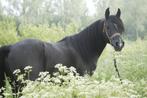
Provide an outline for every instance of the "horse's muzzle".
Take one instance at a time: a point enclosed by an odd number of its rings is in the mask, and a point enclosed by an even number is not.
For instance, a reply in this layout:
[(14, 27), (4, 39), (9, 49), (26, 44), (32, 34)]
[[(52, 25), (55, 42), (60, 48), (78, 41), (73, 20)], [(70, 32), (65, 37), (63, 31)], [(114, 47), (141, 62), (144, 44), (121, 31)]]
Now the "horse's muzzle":
[(121, 51), (124, 46), (125, 43), (124, 42), (121, 38), (120, 36), (117, 36), (113, 38), (111, 42), (111, 45), (114, 47), (115, 51)]

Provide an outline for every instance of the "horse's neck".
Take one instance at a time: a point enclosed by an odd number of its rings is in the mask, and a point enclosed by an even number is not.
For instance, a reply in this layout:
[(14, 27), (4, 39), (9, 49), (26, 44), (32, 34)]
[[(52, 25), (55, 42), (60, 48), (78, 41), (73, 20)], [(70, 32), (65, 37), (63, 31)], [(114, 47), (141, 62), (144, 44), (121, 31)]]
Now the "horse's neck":
[(98, 58), (101, 54), (106, 45), (106, 41), (105, 43), (104, 38), (102, 34), (102, 30), (103, 26), (101, 22), (100, 24), (101, 21), (98, 21), (94, 23), (82, 31), (80, 33), (73, 36), (71, 36), (71, 40), (73, 44), (73, 46), (76, 50), (82, 57), (84, 59), (87, 61), (91, 60), (90, 61), (96, 60), (96, 62)]

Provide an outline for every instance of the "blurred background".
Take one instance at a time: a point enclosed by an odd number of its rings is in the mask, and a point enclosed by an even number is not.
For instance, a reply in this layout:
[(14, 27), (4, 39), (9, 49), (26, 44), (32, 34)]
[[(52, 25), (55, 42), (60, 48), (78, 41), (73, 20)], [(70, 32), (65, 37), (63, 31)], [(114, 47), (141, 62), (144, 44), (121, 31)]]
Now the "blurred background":
[(147, 39), (146, 34), (147, 36), (147, 17), (147, 10), (146, 12), (147, 6), (147, 0), (0, 0), (0, 45), (8, 44), (13, 43), (26, 38), (37, 38), (46, 41), (56, 41), (67, 35), (70, 35), (78, 32), (96, 20), (101, 19), (99, 18), (104, 18), (105, 9), (109, 7), (110, 9), (111, 14), (116, 14), (117, 9), (120, 8), (122, 12), (121, 17), (124, 22), (125, 28), (124, 37), (128, 40), (134, 41), (138, 39), (138, 38), (142, 40)]

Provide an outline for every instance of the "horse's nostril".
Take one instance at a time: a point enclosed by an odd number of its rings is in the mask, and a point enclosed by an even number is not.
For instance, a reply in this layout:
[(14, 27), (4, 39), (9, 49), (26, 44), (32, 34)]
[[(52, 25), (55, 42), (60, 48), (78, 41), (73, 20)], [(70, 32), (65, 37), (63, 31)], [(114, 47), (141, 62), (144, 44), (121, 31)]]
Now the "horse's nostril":
[(119, 47), (119, 42), (116, 42), (116, 46)]

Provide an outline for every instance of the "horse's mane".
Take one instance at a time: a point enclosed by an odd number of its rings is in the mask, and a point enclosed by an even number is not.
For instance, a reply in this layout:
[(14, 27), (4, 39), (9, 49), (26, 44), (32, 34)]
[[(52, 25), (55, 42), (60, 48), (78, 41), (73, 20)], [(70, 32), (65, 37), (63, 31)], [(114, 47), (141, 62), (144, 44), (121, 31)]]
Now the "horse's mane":
[(65, 41), (69, 43), (82, 57), (83, 58), (88, 61), (89, 59), (90, 61), (90, 58), (99, 54), (100, 56), (101, 51), (102, 51), (106, 44), (106, 43), (103, 37), (102, 32), (103, 24), (103, 20), (99, 20), (95, 22), (90, 25), (78, 33), (74, 35), (66, 37), (59, 41), (60, 42)]

